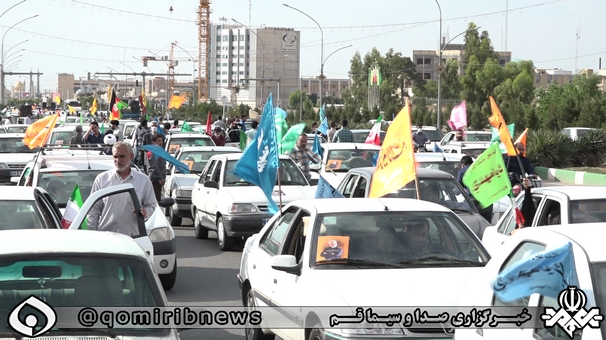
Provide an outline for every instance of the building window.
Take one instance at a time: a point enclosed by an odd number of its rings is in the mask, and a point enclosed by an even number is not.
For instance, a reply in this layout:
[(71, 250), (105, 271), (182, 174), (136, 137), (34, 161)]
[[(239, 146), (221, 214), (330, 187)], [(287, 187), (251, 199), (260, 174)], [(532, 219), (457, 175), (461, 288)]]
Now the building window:
[(221, 74), (223, 75), (227, 75), (227, 71), (222, 71)]
[(251, 65), (248, 63), (246, 63), (246, 66), (249, 67)]
[(222, 40), (225, 41), (229, 41), (229, 37), (226, 35), (224, 35)]
[(227, 83), (227, 79), (222, 79), (221, 82), (223, 83)]
[(232, 46), (231, 49), (231, 50), (235, 50), (236, 48), (236, 46)]
[(217, 54), (216, 57), (217, 58), (221, 58), (221, 54)]
[(240, 76), (241, 75), (244, 75), (244, 71), (239, 71)]
[(239, 66), (244, 66), (244, 63), (239, 63)]
[(239, 46), (239, 49), (242, 50), (244, 49), (244, 46)]
[(418, 65), (422, 65), (423, 63), (423, 58), (417, 58), (417, 63)]
[(232, 41), (237, 41), (237, 38), (239, 38), (235, 35), (232, 36)]
[(216, 63), (216, 66), (219, 67), (221, 66), (221, 63)]
[(245, 36), (244, 35), (240, 35), (239, 38), (240, 41), (244, 41), (245, 40)]
[(431, 64), (431, 59), (429, 58), (425, 58), (424, 60), (424, 64), (428, 65)]
[(228, 64), (226, 63), (222, 63), (222, 66), (228, 66)]
[(218, 84), (222, 81), (219, 79), (217, 79), (216, 82)]
[(216, 36), (216, 41), (220, 42), (222, 40), (220, 35)]
[(220, 75), (221, 73), (222, 72), (218, 71), (217, 70), (216, 75)]
[(506, 62), (505, 60), (501, 59), (499, 61), (499, 65), (502, 66), (504, 66)]
[(431, 74), (429, 73), (424, 73), (423, 75), (423, 79), (426, 80), (432, 79), (431, 78)]
[(217, 46), (216, 50), (221, 50), (221, 47), (219, 46)]
[(243, 54), (238, 55), (241, 57), (239, 58), (245, 58), (245, 55)]
[(231, 63), (231, 65), (232, 67), (237, 66), (237, 63)]

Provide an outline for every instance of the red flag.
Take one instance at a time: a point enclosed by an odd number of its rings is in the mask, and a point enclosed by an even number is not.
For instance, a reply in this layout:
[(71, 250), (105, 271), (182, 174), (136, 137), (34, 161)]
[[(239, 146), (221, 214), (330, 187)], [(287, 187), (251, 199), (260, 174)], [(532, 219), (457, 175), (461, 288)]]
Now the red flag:
[(212, 122), (212, 117), (210, 109), (208, 112), (206, 127), (206, 134), (210, 136), (212, 132), (211, 130)]
[(117, 104), (121, 102), (117, 97), (114, 90), (112, 89), (111, 99), (109, 104), (109, 108), (111, 111), (109, 120), (119, 120), (120, 118), (120, 110)]

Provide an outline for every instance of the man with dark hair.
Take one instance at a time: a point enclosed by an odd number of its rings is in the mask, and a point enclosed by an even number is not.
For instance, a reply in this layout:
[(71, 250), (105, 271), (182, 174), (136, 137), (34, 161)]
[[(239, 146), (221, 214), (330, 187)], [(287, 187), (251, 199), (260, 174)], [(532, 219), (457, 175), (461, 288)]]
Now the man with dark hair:
[(82, 125), (77, 125), (75, 128), (76, 135), (72, 137), (70, 144), (75, 145), (80, 145), (85, 144), (85, 143), (82, 132), (83, 130)]
[(289, 155), (294, 161), (301, 170), (309, 182), (311, 178), (310, 161), (316, 164), (322, 161), (317, 154), (316, 154), (307, 147), (307, 142), (308, 138), (306, 134), (302, 133), (299, 137), (296, 144), (292, 150)]
[(116, 137), (116, 141), (123, 141), (124, 139), (123, 133), (119, 128), (119, 121), (117, 120), (112, 120), (110, 121), (112, 134)]
[(142, 165), (144, 164), (145, 157), (144, 152), (140, 147), (144, 145), (151, 144), (151, 131), (147, 124), (147, 119), (141, 119), (140, 124), (137, 129), (135, 135), (134, 141), (136, 142), (137, 156), (138, 154), (137, 160), (137, 164)]
[(334, 136), (337, 131), (336, 126), (337, 128), (337, 126), (336, 122), (332, 121), (331, 120), (330, 127), (330, 128), (328, 132), (328, 142), (332, 142), (334, 138)]
[(250, 129), (245, 132), (247, 136), (250, 140), (254, 140), (256, 138), (257, 134), (258, 122), (254, 120), (253, 120), (251, 124), (251, 129)]
[(172, 129), (173, 128), (178, 128), (179, 122), (178, 118), (177, 120), (176, 118), (173, 123)]
[(508, 173), (514, 174), (510, 178), (512, 186), (516, 184), (520, 184), (520, 178), (525, 177), (520, 166), (521, 161), (525, 173), (531, 176), (536, 178), (537, 175), (532, 164), (526, 156), (524, 156), (525, 152), (525, 145), (519, 142), (514, 145), (517, 151), (520, 162), (515, 157), (510, 157), (506, 155), (504, 160), (507, 167)]
[(311, 128), (312, 133), (316, 133), (316, 132), (318, 128), (318, 124), (317, 122), (313, 122), (312, 125), (312, 130)]
[(332, 142), (350, 143), (354, 142), (354, 138), (353, 134), (348, 128), (348, 122), (345, 118), (341, 123), (342, 128), (336, 132), (333, 138)]
[(463, 132), (460, 128), (459, 130), (456, 130), (455, 135), (455, 141), (464, 141)]
[[(166, 179), (166, 163), (164, 159), (160, 157), (158, 157), (152, 153), (150, 160), (150, 173), (149, 177), (152, 183), (154, 193), (157, 201), (161, 201), (161, 195), (162, 189)], [(151, 138), (151, 144), (163, 148), (163, 136), (158, 133), (154, 133)]]
[(100, 133), (99, 124), (95, 121), (94, 121), (89, 124), (89, 129), (85, 135), (84, 134), (83, 138), (88, 144), (104, 144), (104, 135)]

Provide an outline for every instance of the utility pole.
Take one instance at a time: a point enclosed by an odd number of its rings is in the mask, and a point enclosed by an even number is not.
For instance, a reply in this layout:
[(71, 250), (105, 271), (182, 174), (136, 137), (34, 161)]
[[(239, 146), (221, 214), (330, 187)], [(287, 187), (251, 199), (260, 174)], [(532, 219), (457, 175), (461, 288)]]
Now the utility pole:
[(280, 85), (281, 79), (279, 78), (248, 78), (244, 79), (241, 79), (245, 82), (252, 81), (250, 80), (257, 81), (275, 81), (278, 83), (276, 100), (274, 102), (274, 107), (277, 107), (280, 96)]

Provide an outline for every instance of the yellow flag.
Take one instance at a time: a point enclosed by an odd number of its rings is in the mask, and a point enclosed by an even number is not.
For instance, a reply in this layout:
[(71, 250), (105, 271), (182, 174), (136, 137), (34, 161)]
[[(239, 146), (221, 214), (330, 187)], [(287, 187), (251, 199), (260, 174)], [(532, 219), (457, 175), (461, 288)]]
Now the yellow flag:
[(507, 152), (508, 156), (516, 156), (516, 151), (514, 147), (511, 135), (509, 131), (506, 123), (493, 97), (489, 96), (490, 100), (492, 115), (489, 119), (490, 124), (494, 127), (498, 129), (501, 142), (505, 145)]
[(178, 95), (172, 95), (169, 101), (168, 108), (167, 106), (168, 109), (173, 108), (180, 108), (182, 104), (186, 101), (186, 98), (182, 96)]
[[(111, 86), (108, 86), (107, 93), (107, 102), (109, 103), (111, 102), (112, 94), (113, 90)], [(110, 109), (111, 111), (111, 108)]]
[(93, 116), (94, 115), (95, 115), (98, 108), (98, 105), (97, 100), (98, 99), (94, 98), (92, 105), (89, 110)]
[(72, 106), (68, 105), (67, 104), (70, 113), (75, 113), (76, 111)]
[(518, 137), (514, 144), (521, 143), (524, 145), (524, 152), (521, 153), (522, 156), (526, 156), (527, 135), (529, 128), (526, 128), (522, 134)]
[(54, 98), (54, 102), (57, 104), (60, 104), (61, 101), (60, 96), (61, 95), (55, 94)]
[(381, 197), (387, 194), (397, 191), (415, 179), (416, 175), (416, 169), (414, 155), (414, 148), (412, 143), (411, 124), (411, 110), (408, 98), (404, 107), (395, 118), (387, 131), (378, 159), (376, 169), (373, 175), (369, 193), (369, 197)]
[(58, 112), (58, 114), (52, 115), (39, 120), (27, 127), (24, 138), (23, 139), (23, 143), (31, 149), (38, 147), (42, 147), (46, 142), (50, 134), (54, 128), (58, 119), (60, 115)]

